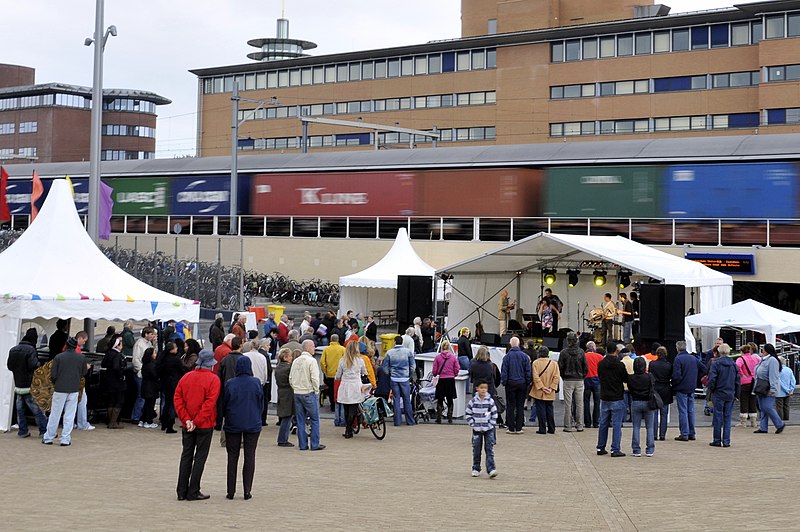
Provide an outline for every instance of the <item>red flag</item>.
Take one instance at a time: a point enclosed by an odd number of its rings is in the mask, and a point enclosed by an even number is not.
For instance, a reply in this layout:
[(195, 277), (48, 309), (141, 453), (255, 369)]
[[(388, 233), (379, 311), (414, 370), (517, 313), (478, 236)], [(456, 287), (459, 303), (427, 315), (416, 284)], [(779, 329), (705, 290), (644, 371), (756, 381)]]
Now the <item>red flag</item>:
[(0, 222), (6, 221), (10, 221), (11, 219), (10, 211), (7, 203), (6, 196), (7, 184), (9, 176), (3, 167), (0, 165)]
[(37, 200), (43, 195), (44, 189), (41, 180), (38, 175), (38, 174), (34, 169), (33, 174), (32, 183), (31, 206), (31, 222), (33, 222), (38, 214), (38, 208), (36, 205)]

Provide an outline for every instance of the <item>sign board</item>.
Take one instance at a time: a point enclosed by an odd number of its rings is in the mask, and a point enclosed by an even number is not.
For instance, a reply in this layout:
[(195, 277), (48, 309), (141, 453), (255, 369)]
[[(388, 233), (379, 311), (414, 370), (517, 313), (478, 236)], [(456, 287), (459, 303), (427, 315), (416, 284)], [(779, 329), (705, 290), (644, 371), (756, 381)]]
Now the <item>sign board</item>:
[(730, 274), (747, 275), (755, 275), (755, 256), (751, 254), (724, 254), (702, 253), (688, 253), (684, 255), (686, 259), (701, 263), (710, 268), (717, 271)]
[[(169, 215), (169, 182), (165, 179), (139, 178), (115, 178), (103, 180), (113, 189), (114, 210), (113, 215)], [(77, 189), (76, 191), (76, 204), (77, 202)]]

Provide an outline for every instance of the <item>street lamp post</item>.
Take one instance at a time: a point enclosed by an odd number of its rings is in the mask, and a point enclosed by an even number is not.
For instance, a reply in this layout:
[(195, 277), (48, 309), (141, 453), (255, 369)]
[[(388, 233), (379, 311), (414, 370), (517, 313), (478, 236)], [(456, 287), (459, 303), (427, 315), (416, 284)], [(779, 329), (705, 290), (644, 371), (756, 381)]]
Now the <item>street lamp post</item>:
[(101, 137), (103, 102), (103, 51), (109, 35), (116, 36), (118, 31), (114, 25), (110, 26), (104, 31), (104, 0), (96, 0), (96, 8), (95, 29), (93, 38), (88, 38), (83, 42), (87, 46), (94, 44), (94, 56), (91, 119), (89, 197), (87, 224), (87, 231), (96, 244), (99, 238), (99, 213)]

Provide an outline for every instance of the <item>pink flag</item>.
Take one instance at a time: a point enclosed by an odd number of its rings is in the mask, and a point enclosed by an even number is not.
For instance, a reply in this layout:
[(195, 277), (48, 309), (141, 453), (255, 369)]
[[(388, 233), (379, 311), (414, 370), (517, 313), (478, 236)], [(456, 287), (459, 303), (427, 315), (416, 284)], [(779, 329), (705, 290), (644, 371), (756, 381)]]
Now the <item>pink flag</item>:
[(99, 238), (103, 240), (109, 240), (111, 231), (111, 219), (114, 203), (112, 197), (113, 189), (101, 181), (100, 186), (99, 216), (98, 221), (98, 228)]

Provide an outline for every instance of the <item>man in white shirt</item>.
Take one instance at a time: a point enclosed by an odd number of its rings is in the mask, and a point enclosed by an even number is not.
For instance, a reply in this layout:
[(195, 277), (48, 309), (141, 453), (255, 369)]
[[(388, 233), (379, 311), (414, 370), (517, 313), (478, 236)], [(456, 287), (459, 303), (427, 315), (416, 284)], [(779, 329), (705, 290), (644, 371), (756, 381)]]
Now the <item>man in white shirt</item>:
[(409, 350), (412, 354), (416, 352), (416, 343), (413, 337), (415, 330), (413, 326), (412, 327), (408, 327), (405, 333), (402, 337), (403, 340), (402, 347)]
[(142, 329), (141, 336), (134, 344), (132, 354), (132, 363), (135, 374), (135, 379), (137, 386), (137, 398), (134, 404), (131, 416), (131, 422), (138, 425), (144, 404), (144, 400), (141, 396), (142, 376), (141, 370), (142, 368), (142, 359), (145, 351), (149, 348), (154, 347), (154, 343), (157, 337), (157, 334), (154, 328), (149, 326)]
[(319, 401), (318, 397), (320, 382), (320, 368), (313, 354), (315, 350), (314, 341), (306, 340), (302, 344), (303, 352), (292, 364), (289, 377), (289, 381), (294, 393), (295, 411), (299, 449), (304, 450), (310, 449), (306, 429), (306, 418), (310, 421), (311, 434), (310, 451), (324, 450), (325, 446), (319, 443), (320, 436)]

